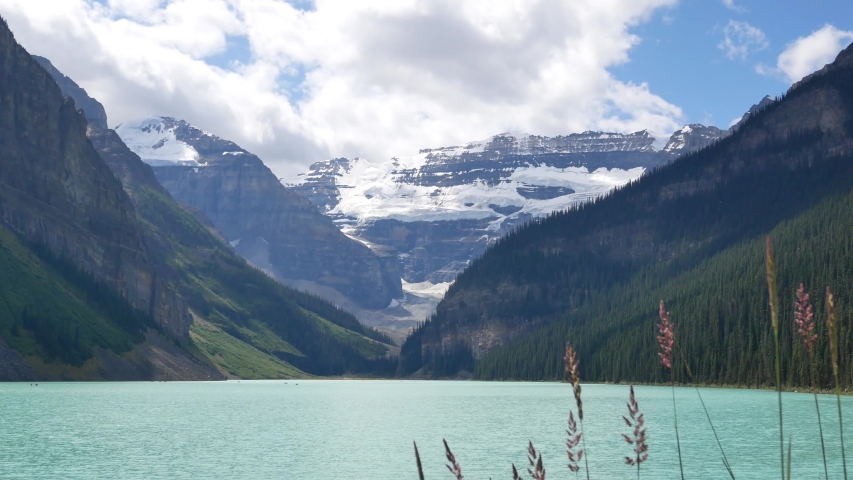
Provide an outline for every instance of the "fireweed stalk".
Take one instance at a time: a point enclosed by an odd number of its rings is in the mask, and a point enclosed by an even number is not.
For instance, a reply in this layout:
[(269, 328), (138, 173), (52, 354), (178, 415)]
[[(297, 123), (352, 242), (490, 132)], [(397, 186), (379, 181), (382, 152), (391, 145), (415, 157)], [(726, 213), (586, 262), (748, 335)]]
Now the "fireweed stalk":
[(627, 465), (632, 466), (636, 465), (637, 469), (637, 477), (639, 480), (640, 474), (640, 465), (648, 459), (648, 446), (646, 442), (646, 429), (644, 425), (644, 417), (642, 413), (639, 413), (639, 408), (635, 396), (633, 384), (631, 384), (630, 389), (629, 403), (627, 403), (628, 413), (628, 417), (623, 416), (623, 420), (631, 430), (630, 434), (622, 434), (623, 439), (630, 445), (633, 446), (633, 456), (625, 456), (624, 458)]
[(785, 480), (785, 464), (783, 432), (782, 398), (781, 389), (781, 377), (779, 337), (778, 306), (778, 294), (776, 282), (776, 272), (775, 263), (773, 257), (773, 250), (771, 238), (767, 235), (766, 240), (766, 267), (769, 296), (769, 301), (775, 349), (775, 360), (776, 388), (778, 397), (780, 460), (781, 479)]
[(674, 371), (672, 367), (672, 352), (674, 344), (674, 336), (673, 327), (670, 321), (670, 314), (666, 311), (664, 302), (661, 300), (659, 314), (661, 321), (657, 326), (659, 330), (660, 334), (657, 338), (661, 351), (658, 355), (664, 367), (670, 371), (675, 434), (676, 436), (680, 471), (682, 480), (684, 479), (683, 464), (678, 427), (674, 385)]
[(565, 371), (571, 382), (578, 410), (578, 415), (580, 423), (580, 436), (583, 447), (578, 457), (578, 461), (581, 459), (580, 455), (583, 455), (587, 480), (589, 480), (589, 470), (587, 456), (582, 454), (586, 452), (585, 439), (583, 433), (583, 406), (581, 396), (581, 389), (577, 357), (570, 343), (567, 342), (564, 358)]
[(829, 479), (827, 465), (824, 439), (816, 385), (816, 374), (813, 356), (813, 346), (818, 337), (814, 332), (815, 328), (815, 321), (812, 306), (809, 301), (809, 294), (805, 291), (803, 283), (801, 283), (796, 293), (795, 310), (794, 314), (797, 330), (803, 341), (809, 360), (809, 368), (817, 415), (825, 473), (825, 478)]
[(840, 389), (838, 367), (838, 354), (837, 327), (835, 319), (835, 303), (834, 296), (830, 288), (827, 285), (826, 292), (827, 325), (830, 347), (832, 366), (835, 383), (838, 411), (842, 460), (845, 480), (847, 480), (846, 460), (845, 456), (843, 436), (843, 428), (840, 395)]

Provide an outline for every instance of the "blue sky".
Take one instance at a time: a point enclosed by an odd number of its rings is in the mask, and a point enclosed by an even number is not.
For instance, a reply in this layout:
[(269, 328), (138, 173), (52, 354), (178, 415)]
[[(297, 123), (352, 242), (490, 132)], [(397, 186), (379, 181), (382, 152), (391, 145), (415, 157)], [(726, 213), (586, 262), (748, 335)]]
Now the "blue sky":
[[(629, 63), (612, 68), (612, 72), (623, 81), (648, 82), (651, 90), (683, 109), (687, 122), (709, 122), (723, 128), (766, 95), (779, 96), (791, 85), (783, 76), (763, 75), (756, 72), (756, 64), (775, 65), (778, 57), (790, 42), (831, 24), (842, 30), (853, 30), (853, 2), (836, 0), (780, 1), (759, 0), (738, 2), (739, 11), (728, 8), (720, 1), (686, 0), (674, 8), (659, 10), (651, 22), (633, 28), (632, 32), (641, 37), (643, 41), (631, 50)], [(767, 47), (741, 58), (730, 59), (718, 46), (724, 38), (724, 29), (730, 20), (745, 22), (761, 30), (766, 36)]]

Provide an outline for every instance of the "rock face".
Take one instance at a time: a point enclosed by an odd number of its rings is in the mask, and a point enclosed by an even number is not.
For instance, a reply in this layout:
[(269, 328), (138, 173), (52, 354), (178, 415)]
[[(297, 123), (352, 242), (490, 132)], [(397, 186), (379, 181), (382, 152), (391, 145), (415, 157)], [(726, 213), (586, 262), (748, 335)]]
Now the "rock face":
[(32, 58), (47, 71), (61, 89), (62, 95), (73, 98), (77, 108), (83, 110), (89, 126), (99, 129), (104, 129), (108, 128), (107, 121), (107, 116), (104, 107), (96, 100), (90, 97), (85, 90), (80, 87), (72, 80), (57, 70), (49, 60), (43, 57), (33, 55)]
[(393, 299), (403, 297), (395, 252), (369, 246), (346, 237), (329, 218), (320, 214), (311, 202), (284, 188), (259, 158), (233, 143), (210, 134), (181, 121), (165, 117), (150, 117), (139, 121), (121, 125), (116, 130), (128, 147), (153, 167), (157, 179), (175, 199), (202, 210), (239, 254), (283, 283), (306, 281), (333, 288), (366, 308), (386, 308)]
[[(291, 189), (308, 199), (327, 215), (348, 235), (370, 244), (391, 247), (397, 251), (406, 294), (401, 304), (393, 306), (398, 328), (407, 328), (422, 320), (424, 301), (436, 305), (435, 295), (424, 297), (421, 292), (445, 289), (468, 264), (501, 236), (526, 222), (599, 196), (642, 175), (646, 170), (670, 161), (681, 154), (697, 150), (727, 134), (717, 128), (693, 124), (675, 132), (661, 151), (654, 147), (661, 142), (645, 131), (628, 134), (589, 132), (553, 137), (506, 133), (465, 145), (422, 150), (415, 156), (394, 158), (385, 162), (340, 158), (314, 164), (306, 174), (281, 180)], [(388, 325), (386, 312), (360, 312), (360, 318), (370, 324)]]
[(186, 306), (171, 286), (169, 272), (155, 263), (157, 253), (147, 244), (130, 200), (117, 180), (86, 137), (87, 122), (71, 98), (65, 97), (49, 73), (18, 45), (6, 24), (2, 22), (0, 33), (0, 137), (3, 154), (0, 163), (0, 223), (26, 240), (46, 247), (57, 256), (68, 258), (78, 267), (121, 294), (135, 307), (151, 314), (164, 331), (181, 340), (187, 339), (190, 320)]
[(724, 137), (728, 133), (713, 126), (704, 126), (700, 124), (690, 124), (675, 132), (661, 152), (680, 154), (699, 150)]

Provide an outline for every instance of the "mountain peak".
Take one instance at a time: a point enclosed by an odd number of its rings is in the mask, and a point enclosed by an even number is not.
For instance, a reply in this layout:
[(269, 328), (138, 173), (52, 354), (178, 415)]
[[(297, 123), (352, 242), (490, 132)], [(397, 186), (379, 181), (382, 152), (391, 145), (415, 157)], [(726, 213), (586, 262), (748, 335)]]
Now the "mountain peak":
[(167, 165), (171, 164), (198, 165), (200, 156), (194, 148), (185, 142), (178, 140), (176, 130), (180, 125), (173, 118), (148, 115), (140, 118), (125, 122), (116, 127), (116, 131), (130, 149), (139, 155), (142, 160), (151, 165)]

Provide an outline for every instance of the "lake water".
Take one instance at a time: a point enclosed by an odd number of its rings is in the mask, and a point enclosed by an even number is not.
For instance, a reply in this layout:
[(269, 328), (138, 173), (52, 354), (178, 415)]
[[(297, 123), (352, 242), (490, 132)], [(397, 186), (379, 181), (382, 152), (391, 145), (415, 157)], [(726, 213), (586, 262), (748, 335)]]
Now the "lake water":
[[(518, 383), (299, 380), (184, 383), (53, 383), (0, 385), (0, 478), (43, 479), (200, 479), (417, 479), (412, 440), (418, 441), (427, 479), (448, 479), (441, 439), (446, 438), (461, 464), (466, 479), (511, 478), (511, 461), (523, 466), (528, 438), (542, 452), (548, 479), (575, 478), (566, 467), (565, 432), (568, 409), (574, 406), (570, 384)], [(768, 391), (701, 389), (738, 479), (766, 479), (779, 477), (776, 393)], [(622, 457), (630, 452), (619, 434), (627, 430), (621, 417), (625, 412), (628, 386), (588, 385), (583, 387), (588, 456), (593, 479), (636, 478), (636, 471), (625, 465)], [(645, 479), (679, 479), (669, 387), (636, 387), (637, 400), (647, 419), (650, 456), (640, 472)], [(676, 389), (686, 478), (726, 478), (712, 434), (693, 388)], [(810, 394), (784, 394), (785, 432), (793, 437), (793, 479), (821, 478), (823, 471), (813, 398)], [(822, 394), (821, 401), (832, 478), (842, 478), (835, 397)], [(842, 398), (847, 427), (853, 427), (853, 398)], [(853, 451), (853, 429), (844, 428), (849, 452)]]

